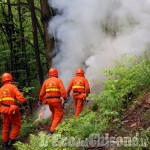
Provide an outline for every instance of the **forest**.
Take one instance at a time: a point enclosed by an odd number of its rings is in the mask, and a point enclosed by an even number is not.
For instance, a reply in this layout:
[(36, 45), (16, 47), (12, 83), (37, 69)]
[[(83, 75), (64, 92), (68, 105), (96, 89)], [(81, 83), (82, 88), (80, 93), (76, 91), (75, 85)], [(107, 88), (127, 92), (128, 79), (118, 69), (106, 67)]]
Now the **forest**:
[[(24, 109), (22, 105), (18, 105), (20, 109), (22, 120), (22, 125), (20, 133), (15, 144), (8, 150), (45, 150), (62, 149), (66, 150), (77, 149), (121, 150), (148, 150), (150, 147), (150, 42), (145, 31), (148, 28), (147, 22), (143, 23), (147, 28), (135, 26), (141, 21), (132, 19), (137, 15), (127, 16), (125, 25), (117, 20), (117, 14), (115, 17), (110, 13), (104, 17), (97, 13), (93, 15), (95, 9), (91, 10), (96, 6), (96, 0), (94, 5), (88, 5), (87, 1), (83, 1), (85, 9), (79, 8), (79, 2), (72, 1), (72, 4), (66, 1), (61, 2), (50, 0), (0, 0), (0, 78), (4, 72), (12, 73), (14, 83), (25, 97), (27, 101), (28, 109)], [(49, 116), (50, 112), (46, 112), (49, 106), (45, 105), (39, 105), (39, 96), (40, 90), (44, 82), (48, 77), (48, 70), (54, 66), (58, 67), (60, 74), (66, 85), (71, 78), (75, 70), (79, 65), (85, 69), (86, 75), (89, 80), (91, 87), (91, 92), (88, 96), (87, 100), (84, 104), (84, 109), (76, 120), (73, 115), (74, 111), (73, 97), (70, 95), (68, 102), (64, 107), (64, 112), (63, 119), (57, 128), (57, 132), (52, 135), (47, 134), (51, 120)], [(133, 47), (124, 46), (124, 42), (115, 40), (121, 38), (126, 41), (126, 36), (120, 36), (127, 27), (131, 27), (127, 33), (130, 38), (126, 42), (132, 42), (132, 39), (136, 38), (138, 34), (133, 35), (128, 32), (133, 30), (133, 33), (144, 28), (144, 34), (140, 34), (141, 43), (135, 40), (131, 45), (139, 45), (143, 48), (140, 53), (129, 53), (122, 49), (117, 56), (116, 52), (119, 44), (125, 49), (128, 47), (130, 52)], [(0, 118), (0, 150), (4, 150), (2, 138), (2, 115)], [(88, 62), (94, 54), (96, 55), (95, 68)], [(121, 6), (121, 2), (114, 0), (111, 5), (116, 9)], [(41, 117), (43, 109), (49, 117)], [(87, 16), (83, 13), (75, 19), (78, 12), (87, 12)], [(144, 13), (147, 13), (150, 17), (148, 6)], [(106, 19), (100, 21), (96, 15)], [(82, 27), (79, 31), (73, 26)], [(97, 35), (99, 30), (103, 38)], [(109, 48), (113, 50), (113, 54), (107, 50)], [(87, 72), (93, 69), (93, 74)], [(76, 13), (76, 5), (79, 9)], [(141, 46), (145, 42), (147, 46)], [(110, 62), (114, 58), (113, 62), (107, 66)], [(110, 39), (111, 45), (107, 40)], [(106, 3), (101, 1), (102, 5)], [(143, 10), (146, 8), (142, 5)], [(117, 48), (114, 48), (115, 43)], [(0, 83), (1, 87), (4, 84)], [(119, 17), (122, 18), (121, 14)]]

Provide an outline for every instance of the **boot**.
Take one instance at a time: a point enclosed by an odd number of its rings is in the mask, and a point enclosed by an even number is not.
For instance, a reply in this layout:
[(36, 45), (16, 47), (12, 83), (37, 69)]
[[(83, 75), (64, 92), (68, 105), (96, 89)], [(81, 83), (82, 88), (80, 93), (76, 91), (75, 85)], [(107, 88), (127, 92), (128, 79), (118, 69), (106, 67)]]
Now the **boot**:
[(13, 139), (9, 139), (8, 146), (12, 146), (15, 142), (15, 140)]

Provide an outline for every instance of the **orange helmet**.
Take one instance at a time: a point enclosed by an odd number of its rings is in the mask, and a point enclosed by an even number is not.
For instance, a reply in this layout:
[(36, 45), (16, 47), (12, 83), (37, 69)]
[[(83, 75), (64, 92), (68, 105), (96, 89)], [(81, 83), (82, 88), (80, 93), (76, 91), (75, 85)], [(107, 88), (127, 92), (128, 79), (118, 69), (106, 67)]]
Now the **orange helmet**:
[(55, 68), (51, 68), (49, 71), (49, 77), (55, 76), (53, 77), (58, 77), (58, 70)]
[(84, 77), (84, 70), (82, 68), (78, 68), (76, 71), (76, 75), (83, 75)]
[(4, 81), (8, 81), (12, 82), (13, 79), (11, 74), (9, 73), (4, 73), (2, 76), (2, 83), (6, 82)]

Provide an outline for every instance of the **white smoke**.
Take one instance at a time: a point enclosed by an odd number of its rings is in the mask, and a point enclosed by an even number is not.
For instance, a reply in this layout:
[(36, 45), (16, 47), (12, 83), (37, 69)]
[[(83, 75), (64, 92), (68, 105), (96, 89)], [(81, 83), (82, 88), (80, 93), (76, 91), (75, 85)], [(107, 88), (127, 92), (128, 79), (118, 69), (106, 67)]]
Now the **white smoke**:
[(113, 64), (113, 60), (119, 59), (120, 55), (123, 53), (137, 54), (142, 51), (146, 49), (149, 43), (150, 35), (150, 0), (96, 0), (49, 0), (49, 4), (57, 11), (57, 15), (53, 17), (49, 24), (49, 32), (51, 35), (55, 35), (58, 41), (57, 46), (57, 50), (56, 56), (53, 61), (53, 65), (57, 67), (66, 86), (74, 74), (77, 67), (84, 67), (86, 71), (86, 76), (89, 80), (93, 92), (99, 91), (101, 88), (101, 83), (104, 79), (101, 69), (106, 68), (110, 68)]

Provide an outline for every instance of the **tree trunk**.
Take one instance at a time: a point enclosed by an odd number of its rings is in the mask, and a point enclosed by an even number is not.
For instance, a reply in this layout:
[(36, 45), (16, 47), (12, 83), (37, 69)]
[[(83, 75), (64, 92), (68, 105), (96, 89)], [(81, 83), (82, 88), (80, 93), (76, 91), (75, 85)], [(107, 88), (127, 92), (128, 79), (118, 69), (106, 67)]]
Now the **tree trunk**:
[(54, 41), (53, 38), (51, 38), (48, 32), (48, 24), (50, 19), (53, 15), (51, 11), (51, 8), (49, 7), (48, 0), (40, 0), (41, 8), (41, 16), (43, 17), (41, 17), (44, 29), (45, 42), (46, 50), (46, 57), (48, 64), (49, 69), (52, 65), (52, 54), (54, 42), (52, 41)]
[(8, 6), (8, 17), (5, 13), (5, 17), (7, 21), (6, 22), (5, 29), (6, 27), (5, 31), (6, 30), (8, 36), (8, 40), (9, 46), (11, 53), (10, 52), (11, 56), (10, 59), (11, 65), (11, 69), (13, 77), (14, 75), (14, 69), (15, 63), (14, 56), (15, 54), (13, 50), (14, 50), (13, 47), (13, 41), (12, 43), (13, 39), (13, 35), (14, 31), (13, 22), (12, 24), (13, 20), (11, 9), (10, 0), (7, 0)]
[(34, 51), (35, 55), (36, 63), (38, 74), (40, 85), (42, 85), (44, 80), (43, 73), (43, 71), (40, 59), (40, 54), (38, 42), (37, 27), (36, 22), (36, 18), (34, 6), (34, 1), (32, 0), (27, 0), (31, 13), (32, 24), (33, 32), (34, 47)]
[(27, 60), (26, 49), (25, 42), (24, 38), (25, 39), (24, 33), (24, 29), (22, 23), (22, 16), (21, 9), (20, 0), (18, 0), (17, 4), (18, 2), (18, 8), (17, 6), (18, 10), (18, 14), (19, 20), (20, 29), (21, 43), (20, 42), (21, 49), (23, 53), (24, 57), (23, 55), (24, 59), (23, 65), (24, 64), (23, 66), (22, 66), (25, 71), (24, 76), (25, 76), (24, 79), (25, 81), (23, 82), (27, 83), (24, 85), (28, 86), (30, 82), (29, 79), (29, 70)]

